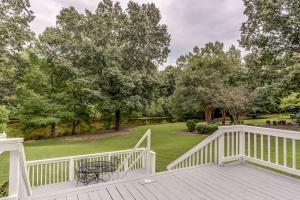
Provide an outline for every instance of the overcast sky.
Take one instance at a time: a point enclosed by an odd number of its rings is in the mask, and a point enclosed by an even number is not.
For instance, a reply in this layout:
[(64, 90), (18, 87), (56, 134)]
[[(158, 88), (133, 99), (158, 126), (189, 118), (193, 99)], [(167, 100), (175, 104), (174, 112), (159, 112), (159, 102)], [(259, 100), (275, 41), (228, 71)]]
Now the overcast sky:
[[(207, 41), (216, 41), (216, 40), (224, 42), (226, 49), (232, 44), (237, 45), (240, 34), (239, 30), (242, 22), (245, 21), (245, 17), (243, 13), (244, 8), (242, 0), (134, 0), (141, 3), (148, 2), (154, 2), (160, 9), (162, 16), (162, 23), (167, 24), (169, 33), (171, 34), (171, 51), (167, 62), (164, 66), (171, 64), (175, 64), (178, 57), (192, 50), (195, 45), (202, 47)], [(56, 16), (63, 7), (73, 6), (80, 11), (84, 11), (86, 9), (94, 11), (96, 9), (97, 5), (100, 0), (49, 0), (45, 1), (41, 0), (30, 0), (31, 4), (31, 8), (34, 12), (35, 18), (31, 25), (32, 30), (39, 35), (46, 27), (55, 25)], [(125, 9), (128, 0), (119, 0)]]

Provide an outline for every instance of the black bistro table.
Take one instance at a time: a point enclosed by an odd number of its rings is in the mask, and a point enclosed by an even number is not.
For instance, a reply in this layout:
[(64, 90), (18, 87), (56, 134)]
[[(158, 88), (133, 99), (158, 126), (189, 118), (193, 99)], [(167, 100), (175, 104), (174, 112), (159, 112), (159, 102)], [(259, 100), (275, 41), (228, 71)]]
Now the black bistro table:
[(81, 163), (79, 164), (78, 169), (78, 173), (80, 174), (84, 174), (84, 177), (89, 177), (93, 179), (98, 182), (99, 180), (104, 181), (106, 181), (99, 175), (106, 173), (113, 173), (117, 168), (116, 163), (109, 161), (90, 161), (92, 162)]

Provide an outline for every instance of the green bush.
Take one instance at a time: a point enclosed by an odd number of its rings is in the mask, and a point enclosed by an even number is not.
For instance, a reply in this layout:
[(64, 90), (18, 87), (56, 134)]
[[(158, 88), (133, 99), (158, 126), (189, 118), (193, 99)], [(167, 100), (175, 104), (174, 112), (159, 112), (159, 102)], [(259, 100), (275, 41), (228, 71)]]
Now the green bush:
[(0, 187), (0, 198), (5, 197), (9, 196), (8, 195), (8, 181), (6, 182), (2, 185)]
[(196, 121), (194, 120), (187, 120), (186, 123), (186, 125), (189, 131), (192, 132), (196, 130)]
[(198, 124), (196, 128), (197, 132), (197, 133), (202, 134), (211, 134), (215, 132), (217, 129), (218, 131), (218, 125), (214, 124), (207, 125), (199, 124)]

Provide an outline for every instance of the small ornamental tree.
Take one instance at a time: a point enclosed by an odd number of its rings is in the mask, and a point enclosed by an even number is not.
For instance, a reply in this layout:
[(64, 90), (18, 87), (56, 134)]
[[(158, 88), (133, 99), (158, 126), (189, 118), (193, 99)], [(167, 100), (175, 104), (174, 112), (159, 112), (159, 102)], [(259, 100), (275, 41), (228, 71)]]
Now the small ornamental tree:
[(288, 96), (281, 99), (281, 103), (280, 106), (282, 110), (283, 108), (283, 110), (295, 113), (300, 112), (300, 93), (297, 93), (295, 92), (293, 93)]

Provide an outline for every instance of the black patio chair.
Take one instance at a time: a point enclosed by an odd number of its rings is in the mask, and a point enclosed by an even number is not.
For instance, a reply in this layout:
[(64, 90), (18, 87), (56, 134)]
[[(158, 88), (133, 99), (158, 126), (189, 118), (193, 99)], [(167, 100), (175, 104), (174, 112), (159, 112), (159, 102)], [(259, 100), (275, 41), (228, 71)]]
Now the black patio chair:
[(77, 182), (77, 186), (79, 182), (85, 184), (83, 185), (87, 185), (92, 182), (96, 180), (96, 178), (95, 174), (91, 173), (83, 172), (79, 172), (76, 168), (75, 171), (76, 178)]

